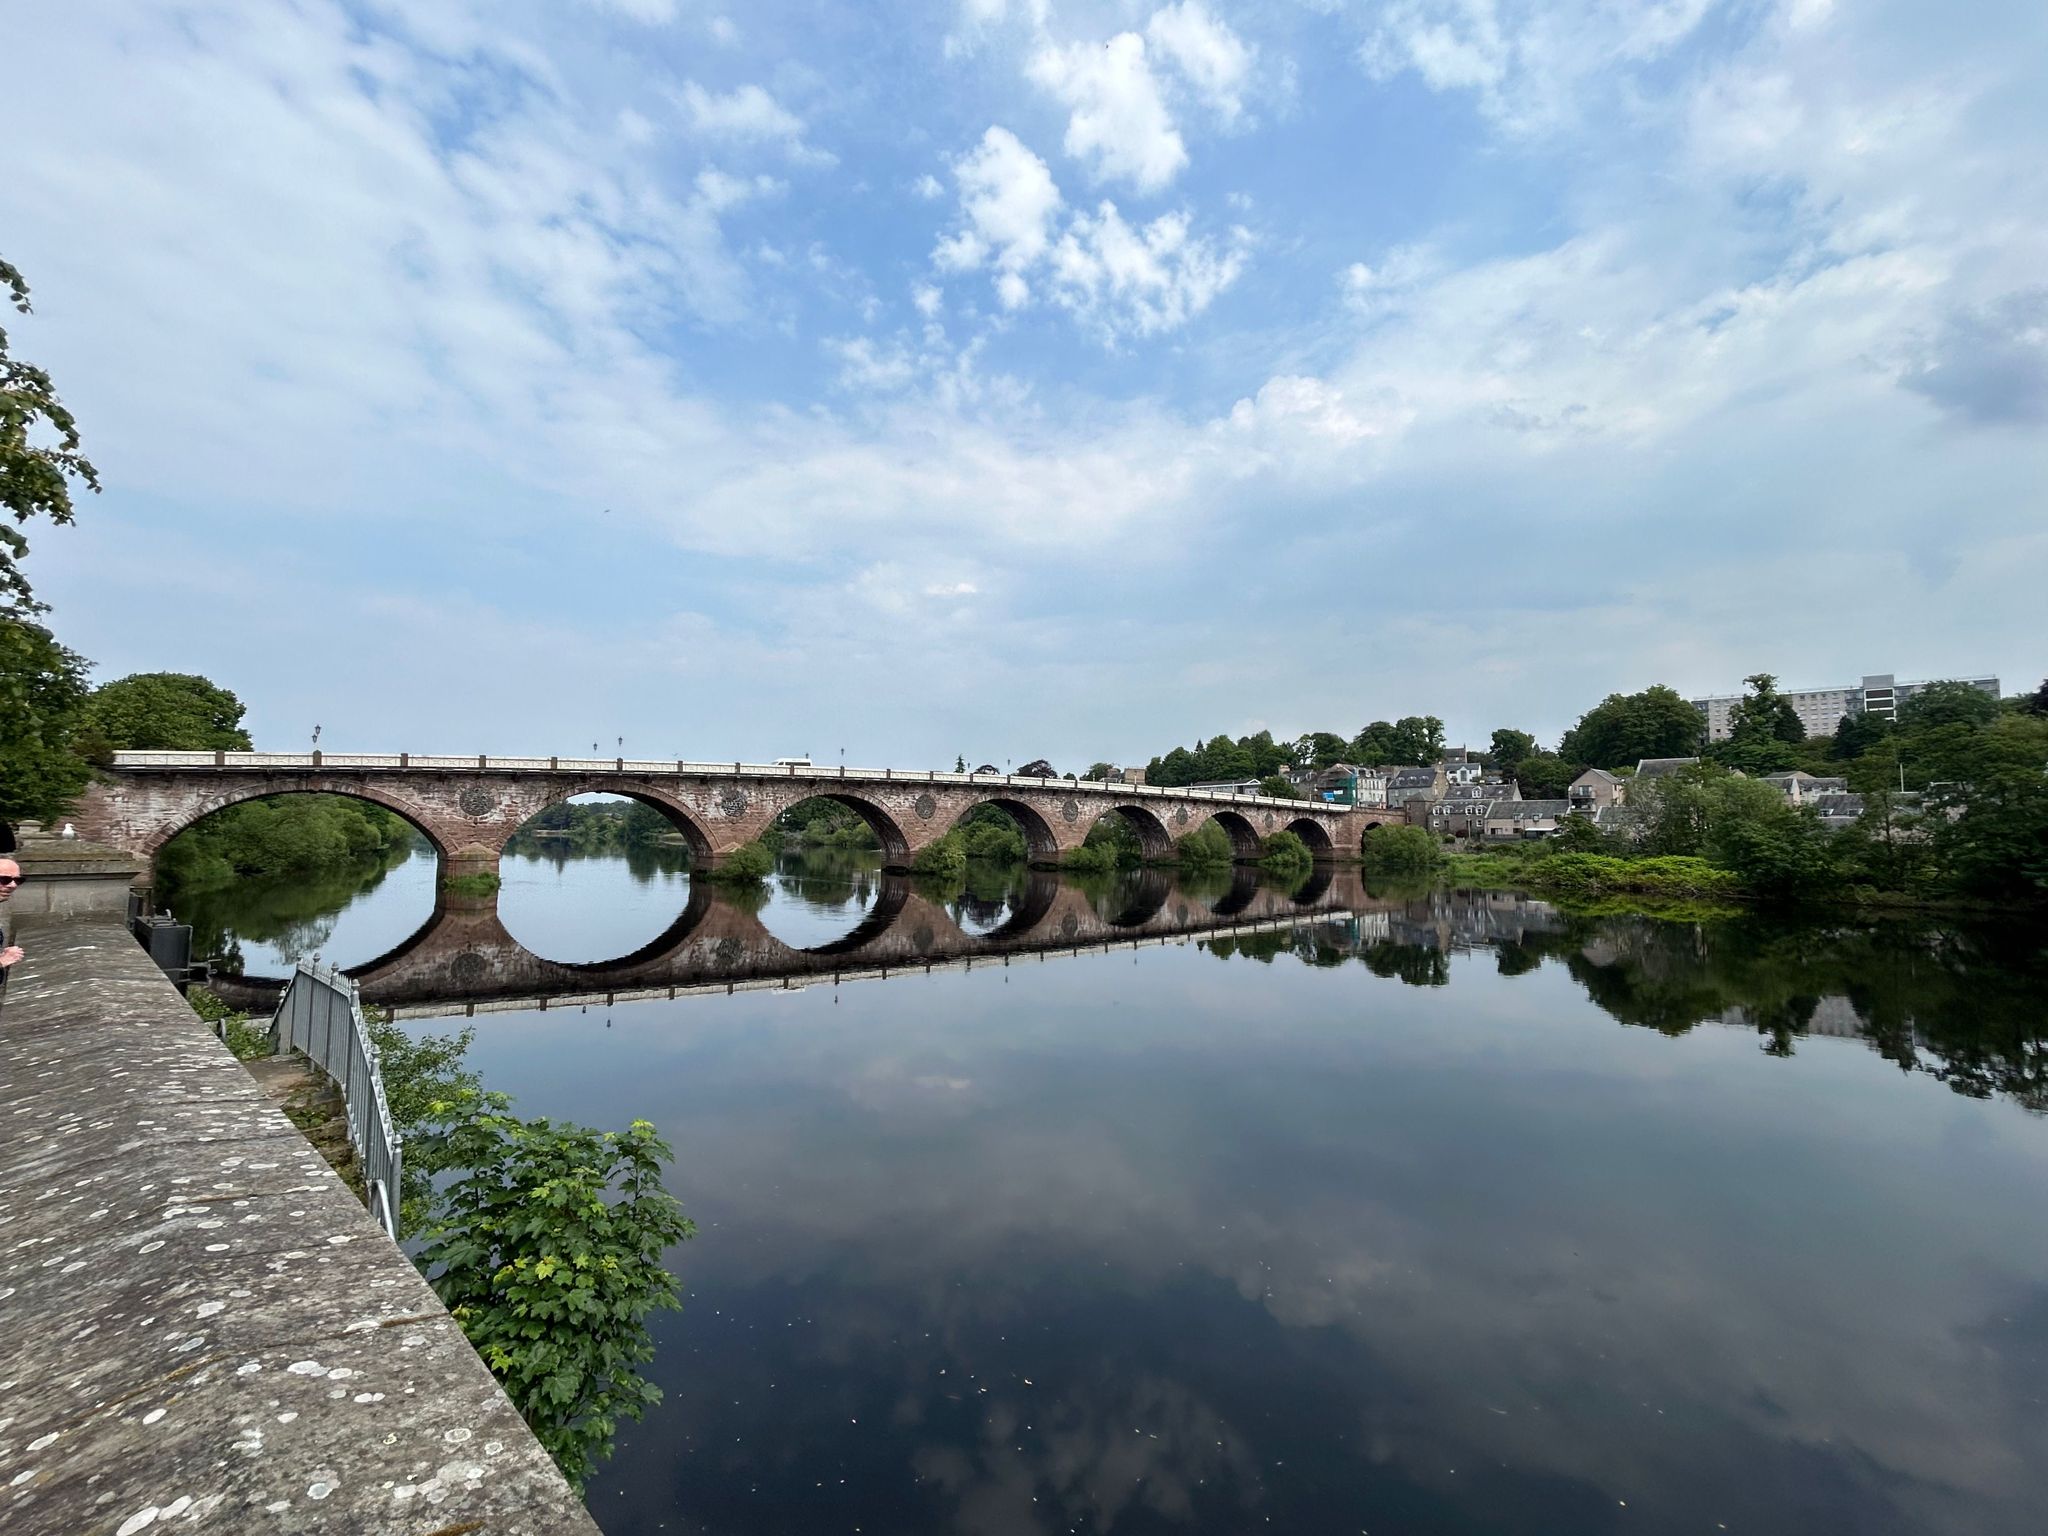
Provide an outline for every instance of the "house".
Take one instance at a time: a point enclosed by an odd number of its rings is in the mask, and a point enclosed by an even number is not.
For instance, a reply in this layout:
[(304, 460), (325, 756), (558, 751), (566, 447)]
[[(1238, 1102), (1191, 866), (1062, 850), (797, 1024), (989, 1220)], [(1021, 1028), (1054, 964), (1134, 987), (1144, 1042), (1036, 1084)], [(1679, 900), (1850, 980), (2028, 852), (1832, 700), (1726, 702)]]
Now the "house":
[(1392, 775), (1390, 770), (1374, 768), (1358, 768), (1356, 772), (1355, 804), (1361, 808), (1382, 809), (1388, 807), (1388, 786)]
[(1489, 840), (1525, 840), (1553, 836), (1558, 830), (1561, 822), (1572, 813), (1569, 800), (1517, 800), (1495, 802), (1486, 809), (1481, 827), (1483, 837)]
[(1587, 814), (1604, 807), (1612, 807), (1621, 804), (1626, 781), (1614, 774), (1603, 769), (1589, 768), (1572, 781), (1567, 790), (1567, 797), (1574, 812)]
[(1463, 757), (1455, 757), (1439, 765), (1448, 785), (1462, 785), (1477, 784), (1484, 778), (1486, 771), (1483, 764)]
[(1760, 780), (1781, 792), (1792, 805), (1801, 805), (1825, 795), (1841, 795), (1847, 793), (1848, 787), (1845, 778), (1816, 776), (1797, 770), (1785, 773), (1766, 775)]
[(1807, 803), (1813, 805), (1822, 824), (1832, 830), (1842, 830), (1854, 825), (1862, 818), (1866, 804), (1860, 795), (1844, 792), (1827, 792), (1813, 795)]
[(1640, 760), (1636, 768), (1636, 779), (1652, 779), (1667, 776), (1694, 765), (1701, 760), (1697, 757), (1673, 757), (1669, 758), (1650, 758)]

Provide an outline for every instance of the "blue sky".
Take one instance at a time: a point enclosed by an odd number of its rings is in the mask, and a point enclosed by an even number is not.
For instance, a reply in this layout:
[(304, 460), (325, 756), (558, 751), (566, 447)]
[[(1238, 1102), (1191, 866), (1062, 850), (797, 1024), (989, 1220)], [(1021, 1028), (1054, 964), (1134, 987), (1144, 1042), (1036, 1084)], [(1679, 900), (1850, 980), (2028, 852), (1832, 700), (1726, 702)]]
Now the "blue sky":
[(38, 306), (14, 344), (54, 371), (108, 485), (73, 529), (40, 534), (31, 568), (64, 636), (101, 670), (200, 670), (242, 694), (261, 745), (414, 750), (573, 751), (623, 736), (629, 754), (899, 762), (1137, 759), (1201, 732), (1332, 728), (1429, 711), (1475, 742), (1503, 723), (1553, 736), (1603, 693), (1659, 682), (1716, 692), (1763, 668), (1790, 685), (1994, 669), (2014, 691), (2048, 671), (2048, 93), (2048, 9), (2020, 0), (1953, 8), (1898, 0), (1211, 0), (730, 6), (699, 0), (226, 0), (137, 4), (32, 8), (10, 22), (11, 169), (0, 181), (0, 248), (30, 276)]

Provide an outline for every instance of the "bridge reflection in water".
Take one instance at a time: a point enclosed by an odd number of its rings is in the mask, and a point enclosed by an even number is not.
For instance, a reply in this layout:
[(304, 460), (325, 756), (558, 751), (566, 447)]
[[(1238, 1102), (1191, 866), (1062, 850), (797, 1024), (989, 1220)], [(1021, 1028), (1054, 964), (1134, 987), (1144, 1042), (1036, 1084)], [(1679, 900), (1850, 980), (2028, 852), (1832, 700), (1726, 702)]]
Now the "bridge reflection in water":
[[(1321, 866), (1292, 889), (1264, 883), (1251, 867), (1235, 868), (1226, 885), (1191, 886), (1170, 872), (1147, 868), (1110, 887), (1106, 898), (1055, 874), (1032, 871), (1009, 899), (1006, 916), (985, 932), (972, 932), (912, 877), (878, 873), (873, 903), (855, 929), (835, 941), (804, 949), (771, 934), (749, 902), (729, 896), (708, 880), (691, 880), (686, 907), (665, 931), (635, 952), (595, 964), (543, 959), (508, 932), (491, 897), (471, 902), (443, 895), (429, 921), (402, 945), (352, 969), (364, 1000), (407, 1018), (609, 1002), (1003, 963), (1015, 957), (1169, 943), (1185, 938), (1262, 930), (1387, 908), (1390, 903), (1368, 896), (1356, 870)], [(223, 995), (254, 1004), (273, 986), (266, 978), (222, 982)]]

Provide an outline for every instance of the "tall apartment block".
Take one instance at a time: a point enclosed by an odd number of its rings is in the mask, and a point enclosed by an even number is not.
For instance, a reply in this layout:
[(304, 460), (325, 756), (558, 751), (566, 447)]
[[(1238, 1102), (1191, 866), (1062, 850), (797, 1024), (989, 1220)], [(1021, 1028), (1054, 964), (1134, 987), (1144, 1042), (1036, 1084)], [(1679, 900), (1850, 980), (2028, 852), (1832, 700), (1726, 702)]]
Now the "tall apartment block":
[[(1844, 716), (1868, 714), (1894, 720), (1899, 705), (1935, 680), (1897, 681), (1892, 674), (1865, 675), (1860, 684), (1780, 691), (1792, 705), (1809, 737), (1831, 735)], [(1709, 741), (1726, 740), (1730, 734), (1732, 708), (1743, 697), (1740, 693), (1691, 700), (1706, 718)], [(1939, 680), (1961, 682), (1999, 698), (2000, 681), (1993, 676), (1974, 676)]]

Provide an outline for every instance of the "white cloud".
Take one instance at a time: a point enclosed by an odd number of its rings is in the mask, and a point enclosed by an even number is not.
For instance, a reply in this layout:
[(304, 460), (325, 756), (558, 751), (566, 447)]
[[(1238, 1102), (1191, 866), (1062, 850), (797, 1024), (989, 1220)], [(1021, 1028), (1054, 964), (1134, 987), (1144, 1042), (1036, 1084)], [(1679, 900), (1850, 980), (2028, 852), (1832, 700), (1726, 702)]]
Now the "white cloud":
[(1151, 44), (1177, 67), (1197, 93), (1227, 123), (1235, 123), (1243, 113), (1242, 94), (1252, 66), (1252, 52), (1227, 25), (1210, 16), (1199, 0), (1180, 0), (1153, 13), (1145, 32)]
[(919, 197), (928, 201), (940, 199), (944, 194), (944, 186), (937, 177), (929, 173), (924, 173), (918, 177), (912, 185), (913, 192)]
[(714, 41), (725, 47), (732, 47), (737, 45), (740, 39), (739, 29), (731, 19), (724, 15), (717, 15), (710, 18), (706, 24), (707, 30)]
[(1550, 129), (1583, 116), (1595, 96), (1610, 101), (1625, 67), (1661, 59), (1693, 34), (1719, 0), (1639, 0), (1621, 5), (1608, 0), (1390, 0), (1373, 11), (1360, 51), (1361, 60), (1376, 79), (1412, 70), (1434, 91), (1471, 91), (1488, 117), (1518, 134)]
[(933, 250), (934, 265), (942, 272), (965, 272), (992, 266), (997, 303), (1006, 311), (1022, 310), (1035, 298), (1033, 281), (1043, 278), (1053, 302), (1075, 314), (1106, 341), (1128, 335), (1147, 336), (1178, 328), (1203, 310), (1241, 274), (1250, 245), (1250, 235), (1237, 228), (1224, 243), (1192, 235), (1185, 212), (1166, 213), (1141, 226), (1130, 225), (1112, 202), (1102, 201), (1093, 213), (1076, 210), (1056, 233), (1064, 203), (1045, 163), (1004, 128), (990, 127), (979, 146), (954, 164), (961, 191), (962, 223)]
[(1240, 229), (1220, 249), (1213, 241), (1190, 237), (1188, 217), (1182, 213), (1164, 214), (1139, 228), (1126, 223), (1113, 203), (1103, 201), (1093, 215), (1076, 214), (1051, 256), (1051, 270), (1055, 299), (1113, 337), (1125, 333), (1147, 336), (1181, 327), (1234, 282), (1242, 270), (1250, 238)]
[(943, 293), (936, 285), (924, 284), (915, 284), (912, 290), (912, 301), (918, 312), (928, 318), (937, 317), (943, 306)]
[(810, 164), (834, 164), (834, 157), (804, 143), (805, 124), (758, 84), (745, 84), (724, 95), (707, 90), (694, 81), (687, 81), (675, 97), (695, 131), (706, 137), (737, 144), (762, 143), (779, 145), (793, 160)]
[(1071, 109), (1063, 144), (1069, 154), (1087, 163), (1096, 180), (1125, 180), (1141, 192), (1156, 192), (1169, 184), (1188, 161), (1187, 151), (1162, 98), (1160, 84), (1147, 59), (1145, 39), (1128, 31), (1101, 44), (1046, 45), (1035, 54), (1028, 67), (1030, 77)]
[(942, 270), (965, 271), (991, 260), (1003, 272), (1016, 274), (1038, 262), (1049, 245), (1051, 222), (1062, 200), (1046, 164), (1005, 128), (991, 125), (976, 148), (954, 162), (965, 225), (939, 246), (934, 258)]

